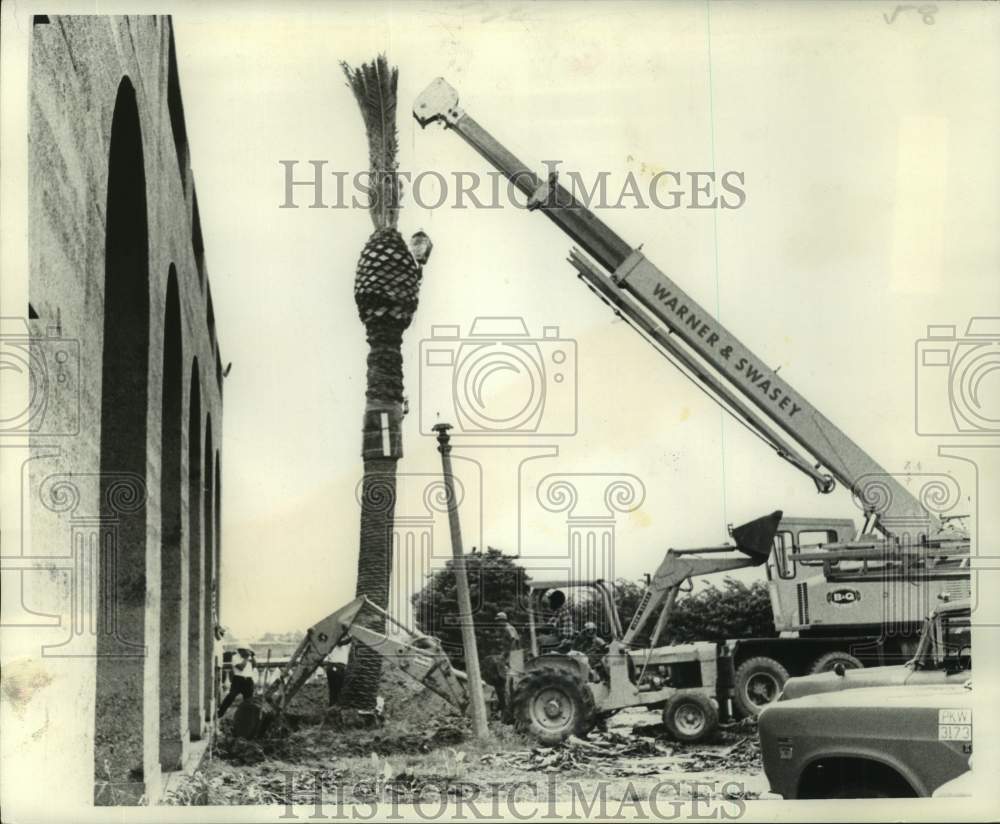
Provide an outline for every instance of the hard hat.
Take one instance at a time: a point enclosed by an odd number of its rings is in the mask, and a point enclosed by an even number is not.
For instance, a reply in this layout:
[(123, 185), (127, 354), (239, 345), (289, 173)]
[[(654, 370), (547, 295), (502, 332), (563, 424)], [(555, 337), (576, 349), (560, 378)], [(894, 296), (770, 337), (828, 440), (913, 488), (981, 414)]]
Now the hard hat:
[(597, 628), (595, 623), (592, 621), (587, 621), (584, 625), (584, 630), (592, 630), (596, 631)]
[(507, 621), (508, 617), (505, 612), (501, 611), (496, 614), (495, 620), (502, 621)]

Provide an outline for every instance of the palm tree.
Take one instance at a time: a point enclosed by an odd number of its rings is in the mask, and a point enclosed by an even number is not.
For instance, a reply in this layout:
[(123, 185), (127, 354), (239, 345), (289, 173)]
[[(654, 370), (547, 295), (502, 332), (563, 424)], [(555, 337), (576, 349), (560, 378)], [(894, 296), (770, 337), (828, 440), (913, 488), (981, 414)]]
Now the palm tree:
[[(353, 70), (347, 63), (340, 63), (361, 111), (368, 139), (371, 180), (370, 213), (375, 229), (364, 246), (356, 270), (354, 290), (355, 300), (368, 342), (366, 404), (363, 425), (362, 452), (364, 471), (362, 484), (360, 539), (356, 593), (366, 595), (383, 609), (387, 606), (391, 568), (392, 535), (396, 488), (396, 466), (401, 454), (401, 423), (404, 413), (401, 336), (410, 324), (417, 305), (423, 265), (430, 253), (430, 240), (419, 231), (407, 246), (397, 228), (400, 200), (397, 161), (396, 105), (398, 68), (390, 68), (383, 54), (375, 60)], [(357, 711), (374, 709), (381, 672), (381, 657), (358, 645), (354, 650), (341, 695), (340, 704)], [(384, 633), (384, 619), (374, 614), (362, 617), (368, 627)]]

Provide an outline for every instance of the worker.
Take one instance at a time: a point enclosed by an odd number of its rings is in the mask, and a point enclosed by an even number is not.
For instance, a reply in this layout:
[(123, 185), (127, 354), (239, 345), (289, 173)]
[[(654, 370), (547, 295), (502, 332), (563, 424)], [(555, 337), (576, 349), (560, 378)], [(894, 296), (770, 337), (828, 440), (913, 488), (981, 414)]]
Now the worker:
[(547, 601), (549, 608), (555, 612), (547, 623), (554, 629), (557, 641), (557, 652), (569, 652), (576, 634), (574, 626), (573, 617), (564, 592), (560, 590), (553, 590), (547, 594)]
[(490, 656), (490, 682), (496, 692), (498, 709), (502, 720), (509, 720), (508, 691), (508, 681), (510, 669), (509, 659), (511, 652), (521, 648), (521, 640), (519, 632), (510, 622), (506, 613), (501, 611), (494, 616), (497, 623), (498, 640), (497, 652)]
[(603, 680), (606, 672), (603, 660), (608, 648), (607, 642), (597, 635), (597, 625), (592, 621), (587, 621), (583, 629), (573, 642), (573, 649), (586, 655), (594, 680)]
[(597, 628), (595, 622), (591, 621), (587, 621), (581, 631), (574, 640), (572, 649), (586, 653), (591, 649), (595, 640), (600, 640), (597, 636)]
[(521, 639), (520, 634), (516, 628), (510, 623), (506, 613), (502, 611), (496, 614), (496, 619), (499, 624), (499, 631), (501, 638), (501, 649), (505, 656), (508, 656), (511, 651), (521, 648)]
[(242, 696), (244, 702), (251, 700), (253, 696), (257, 677), (255, 666), (255, 653), (246, 643), (237, 641), (236, 654), (233, 659), (229, 691), (218, 710), (218, 718), (222, 718), (237, 696)]

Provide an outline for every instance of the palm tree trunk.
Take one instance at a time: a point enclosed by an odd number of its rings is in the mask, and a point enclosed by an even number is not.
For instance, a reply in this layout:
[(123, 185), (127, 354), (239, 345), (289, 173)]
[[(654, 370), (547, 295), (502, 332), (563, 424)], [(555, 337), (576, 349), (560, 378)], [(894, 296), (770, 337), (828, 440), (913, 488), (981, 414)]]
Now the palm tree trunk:
[[(363, 446), (364, 472), (362, 484), (360, 539), (356, 595), (365, 595), (383, 609), (387, 608), (392, 567), (393, 522), (396, 497), (396, 466), (402, 454), (400, 428), (403, 412), (402, 356), (401, 349), (403, 325), (391, 319), (383, 318), (372, 322), (366, 327), (368, 343), (366, 407), (363, 430)], [(354, 645), (340, 699), (341, 706), (368, 711), (374, 708), (382, 667), (382, 659), (377, 653), (361, 645)], [(385, 632), (385, 622), (382, 616), (368, 610), (359, 615), (359, 623), (378, 632)]]

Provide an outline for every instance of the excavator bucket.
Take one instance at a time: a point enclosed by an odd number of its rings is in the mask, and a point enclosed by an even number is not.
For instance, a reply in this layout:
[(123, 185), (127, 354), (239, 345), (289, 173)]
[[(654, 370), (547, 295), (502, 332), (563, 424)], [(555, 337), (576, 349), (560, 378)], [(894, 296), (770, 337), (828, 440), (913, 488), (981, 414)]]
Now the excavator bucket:
[(783, 513), (779, 510), (733, 528), (731, 534), (739, 550), (755, 561), (755, 565), (764, 564), (773, 548), (773, 541), (778, 529)]

